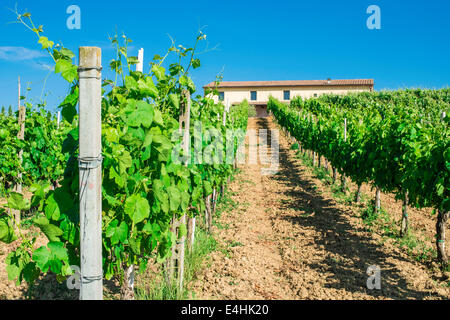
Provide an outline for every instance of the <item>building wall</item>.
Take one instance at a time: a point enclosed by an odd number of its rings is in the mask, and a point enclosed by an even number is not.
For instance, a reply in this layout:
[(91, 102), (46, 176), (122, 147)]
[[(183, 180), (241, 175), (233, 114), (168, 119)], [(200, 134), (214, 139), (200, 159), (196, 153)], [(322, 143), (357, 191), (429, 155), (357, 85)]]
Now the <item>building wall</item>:
[[(289, 90), (291, 100), (296, 96), (300, 96), (303, 98), (309, 98), (314, 97), (314, 94), (320, 95), (325, 94), (345, 94), (349, 92), (355, 92), (370, 91), (372, 87), (370, 86), (303, 86), (301, 87), (266, 87), (244, 88), (219, 88), (218, 92), (224, 92), (224, 101), (227, 105), (231, 105), (235, 103), (239, 103), (246, 99), (250, 102), (250, 91), (257, 91), (257, 102), (267, 103), (271, 95), (280, 101), (284, 101), (283, 90)], [(214, 100), (218, 102), (218, 97), (214, 95)]]

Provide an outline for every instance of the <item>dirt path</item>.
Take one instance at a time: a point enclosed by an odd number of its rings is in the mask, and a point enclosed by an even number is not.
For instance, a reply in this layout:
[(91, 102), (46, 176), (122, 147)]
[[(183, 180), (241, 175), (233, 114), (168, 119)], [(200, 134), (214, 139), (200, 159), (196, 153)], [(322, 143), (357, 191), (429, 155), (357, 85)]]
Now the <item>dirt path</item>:
[[(240, 165), (242, 171), (230, 186), (232, 201), (236, 203), (233, 209), (223, 213), (213, 230), (221, 248), (213, 254), (192, 286), (196, 299), (448, 299), (450, 295), (449, 281), (436, 276), (422, 264), (415, 261), (397, 246), (366, 230), (360, 219), (350, 207), (336, 202), (332, 197), (322, 190), (322, 186), (294, 156), (284, 135), (280, 131), (280, 170), (276, 175), (266, 176), (261, 175), (261, 165)], [(381, 290), (369, 290), (366, 285), (367, 277), (366, 270), (371, 264), (381, 268)], [(252, 118), (249, 122), (249, 129), (277, 128), (270, 119)]]

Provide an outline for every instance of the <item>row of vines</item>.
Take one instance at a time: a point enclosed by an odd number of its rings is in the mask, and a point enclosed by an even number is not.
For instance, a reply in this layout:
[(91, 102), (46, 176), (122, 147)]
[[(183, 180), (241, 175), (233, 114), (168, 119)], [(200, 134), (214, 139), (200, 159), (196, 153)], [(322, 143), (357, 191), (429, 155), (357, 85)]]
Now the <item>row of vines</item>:
[[(29, 103), (26, 103), (25, 128), (24, 140), (18, 138), (19, 127), (18, 116), (18, 112), (11, 115), (0, 113), (0, 194), (5, 195), (14, 185), (21, 184), (26, 187), (30, 187), (36, 182), (40, 182), (45, 181), (54, 184), (62, 177), (64, 170), (64, 164), (67, 159), (61, 149), (64, 138), (70, 128), (67, 122), (57, 123), (56, 117), (42, 106), (35, 108)], [(22, 149), (23, 151), (23, 160), (21, 163), (17, 156)], [(23, 174), (21, 180), (20, 177), (19, 173)]]
[[(249, 106), (245, 102), (226, 111), (223, 105), (207, 97), (189, 98), (197, 90), (188, 72), (201, 66), (195, 48), (207, 37), (200, 32), (193, 47), (187, 48), (173, 43), (164, 55), (155, 55), (150, 64), (148, 73), (133, 70), (138, 57), (130, 56), (127, 49), (131, 40), (125, 36), (109, 38), (118, 55), (109, 64), (113, 77), (102, 80), (103, 93), (101, 110), (102, 122), (102, 213), (103, 275), (107, 280), (116, 277), (124, 284), (124, 270), (132, 266), (143, 273), (150, 258), (162, 264), (172, 255), (177, 239), (186, 235), (188, 227), (182, 224), (175, 233), (172, 227), (173, 221), (187, 215), (189, 221), (211, 211), (217, 198), (216, 194), (223, 189), (233, 172), (234, 162), (213, 161), (227, 158), (226, 150), (216, 146), (210, 131), (215, 130), (221, 138), (230, 130), (242, 132), (232, 138), (232, 149), (235, 153), (243, 142), (247, 125)], [(71, 266), (80, 264), (79, 183), (78, 153), (79, 149), (77, 104), (79, 100), (79, 80), (73, 52), (45, 37), (42, 25), (36, 28), (29, 13), (17, 14), (17, 19), (35, 34), (38, 42), (54, 61), (55, 73), (60, 74), (70, 85), (69, 93), (60, 106), (64, 124), (58, 129), (54, 129), (55, 121), (41, 109), (27, 116), (25, 141), (15, 139), (16, 122), (14, 117), (0, 117), (1, 127), (7, 129), (0, 132), (0, 172), (5, 196), (8, 200), (0, 210), (0, 240), (9, 243), (16, 241), (20, 244), (6, 258), (8, 277), (20, 284), (23, 280), (32, 284), (41, 273), (54, 272), (61, 281), (74, 273)], [(173, 160), (173, 152), (180, 143), (180, 136), (174, 135), (179, 129), (180, 106), (190, 102), (191, 160), (185, 165)], [(11, 210), (30, 210), (36, 213), (31, 222), (48, 238), (48, 245), (35, 248), (36, 236), (30, 237), (15, 220)], [(17, 170), (21, 170), (32, 194), (31, 201), (10, 190), (16, 182)], [(23, 164), (17, 162), (17, 151), (21, 147), (24, 151)], [(199, 152), (208, 156), (197, 160)], [(200, 135), (193, 130), (198, 130), (198, 123), (201, 123)]]
[[(406, 205), (414, 206), (419, 208), (432, 207), (437, 213), (436, 234), (436, 243), (439, 261), (444, 265), (448, 265), (448, 257), (445, 248), (445, 230), (450, 208), (449, 192), (450, 166), (450, 133), (448, 129), (448, 116), (450, 101), (450, 89), (440, 90), (406, 90), (358, 93), (345, 95), (324, 95), (318, 98), (303, 100), (297, 96), (288, 106), (271, 97), (268, 107), (280, 125), (288, 131), (300, 144), (306, 150), (310, 150), (319, 156), (323, 156), (343, 178), (348, 177), (360, 187), (364, 183), (369, 183), (379, 190), (392, 193)], [(402, 219), (402, 228), (408, 228), (408, 215), (405, 207)]]

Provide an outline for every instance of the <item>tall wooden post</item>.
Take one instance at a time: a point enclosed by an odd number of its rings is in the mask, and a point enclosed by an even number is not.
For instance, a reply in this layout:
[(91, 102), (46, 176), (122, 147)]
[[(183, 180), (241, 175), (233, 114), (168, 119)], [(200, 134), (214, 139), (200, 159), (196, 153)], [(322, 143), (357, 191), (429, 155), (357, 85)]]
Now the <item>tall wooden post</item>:
[(381, 209), (381, 201), (380, 197), (381, 195), (381, 191), (379, 187), (377, 185), (376, 189), (375, 202), (375, 213), (379, 213)]
[(355, 201), (356, 203), (360, 203), (361, 199), (362, 183), (360, 183), (358, 182), (356, 195), (355, 196)]
[(407, 189), (404, 193), (404, 196), (402, 210), (401, 232), (401, 237), (405, 236), (408, 230), (409, 223), (408, 218), (407, 210), (408, 198), (408, 192)]
[(196, 222), (196, 218), (194, 217), (188, 217), (187, 221), (188, 219), (187, 225), (188, 223), (187, 230), (187, 242), (188, 250), (192, 251), (194, 246), (195, 240), (195, 236)]
[[(26, 110), (25, 106), (21, 106), (21, 90), (20, 75), (18, 78), (18, 118), (19, 130), (17, 136), (18, 140), (24, 140), (25, 130), (25, 124)], [(22, 171), (21, 167), (18, 174), (18, 183), (14, 186), (14, 191), (18, 193), (23, 193), (22, 178)], [(16, 229), (20, 224), (21, 220), (21, 210), (13, 210), (13, 214), (15, 222)], [(23, 150), (21, 149), (18, 154), (19, 163), (22, 165), (23, 159)]]
[(79, 47), (79, 54), (79, 130), (79, 173), (80, 179), (79, 183), (80, 195), (80, 242), (81, 264), (81, 277), (80, 300), (103, 300), (102, 265), (102, 213), (101, 190), (102, 157), (101, 132), (101, 49), (96, 47)]
[[(172, 256), (169, 263), (169, 280), (172, 281), (174, 271), (176, 270), (177, 282), (179, 293), (182, 293), (184, 276), (184, 266), (185, 248), (186, 236), (179, 237), (180, 226), (186, 224), (187, 218), (185, 213), (179, 220), (174, 216), (172, 220), (172, 225), (171, 229), (175, 234), (177, 238), (177, 243), (172, 249)], [(191, 104), (190, 91), (184, 90), (182, 94), (182, 102), (180, 107), (179, 128), (179, 132), (183, 135), (182, 140), (182, 148), (185, 159), (185, 165), (187, 166), (190, 159), (190, 114)]]
[[(436, 235), (437, 256), (438, 260), (441, 264), (444, 269), (448, 267), (448, 256), (445, 244), (446, 238), (446, 225), (448, 220), (450, 216), (450, 212), (446, 212), (443, 208), (439, 208), (438, 211), (436, 226), (436, 230), (437, 236)], [(441, 116), (442, 121), (446, 118), (446, 113), (442, 111)]]
[(438, 213), (436, 225), (436, 229), (437, 235), (436, 237), (437, 255), (438, 260), (445, 269), (448, 265), (448, 257), (445, 244), (446, 238), (446, 225), (448, 220), (450, 216), (450, 212), (447, 212), (442, 209), (438, 209)]
[[(346, 178), (344, 174), (345, 173), (342, 173), (341, 178), (341, 191), (345, 193), (346, 191)], [(344, 121), (344, 140), (346, 143), (347, 139), (347, 118), (345, 118)]]

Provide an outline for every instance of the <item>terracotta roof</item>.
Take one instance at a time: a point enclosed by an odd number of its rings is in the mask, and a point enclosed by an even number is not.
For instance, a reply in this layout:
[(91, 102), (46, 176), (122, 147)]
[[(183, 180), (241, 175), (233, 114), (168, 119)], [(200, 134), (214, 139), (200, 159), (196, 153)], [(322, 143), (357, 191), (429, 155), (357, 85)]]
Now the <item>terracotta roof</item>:
[[(247, 102), (251, 105), (267, 105), (268, 102), (266, 101), (255, 101), (251, 100)], [(283, 100), (282, 102), (284, 102)]]
[[(329, 83), (328, 80), (299, 80), (277, 81), (227, 81), (221, 82), (218, 86), (218, 88), (226, 88), (249, 87), (281, 87), (304, 86), (333, 86), (348, 85), (357, 86), (361, 85), (368, 86), (366, 85), (374, 86), (374, 79), (337, 79), (332, 81), (331, 79)], [(202, 88), (210, 88), (215, 86), (215, 82), (211, 82)]]

